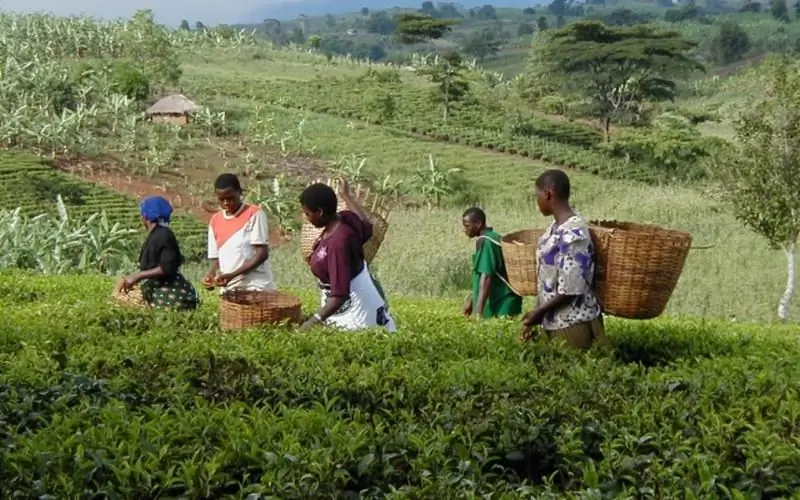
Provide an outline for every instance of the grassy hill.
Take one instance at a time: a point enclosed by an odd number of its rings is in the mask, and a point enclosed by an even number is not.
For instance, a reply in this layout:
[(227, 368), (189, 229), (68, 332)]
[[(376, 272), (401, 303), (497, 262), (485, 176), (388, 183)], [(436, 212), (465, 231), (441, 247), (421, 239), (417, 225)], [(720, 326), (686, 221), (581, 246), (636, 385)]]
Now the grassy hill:
[[(797, 396), (800, 365), (796, 307), (787, 326), (771, 324), (786, 281), (786, 258), (737, 222), (707, 177), (686, 175), (703, 167), (703, 132), (730, 138), (727, 108), (758, 87), (758, 70), (685, 81), (679, 102), (655, 107), (652, 126), (615, 126), (609, 143), (558, 94), (532, 105), (514, 81), (502, 81), (479, 69), (464, 69), (470, 92), (445, 120), (420, 69), (397, 68), (298, 48), (277, 50), (260, 39), (230, 38), (222, 31), (168, 31), (143, 18), (121, 25), (32, 16), (0, 18), (0, 56), (7, 57), (0, 106), (6, 113), (0, 132), (0, 208), (20, 207), (28, 214), (57, 211), (53, 199), (60, 194), (78, 215), (106, 209), (114, 220), (135, 226), (135, 202), (117, 181), (117, 192), (37, 160), (30, 151), (70, 166), (75, 158), (101, 176), (212, 202), (212, 181), (221, 171), (238, 173), (249, 200), (264, 205), (287, 235), (272, 240), (271, 261), (280, 288), (301, 298), (306, 314), (318, 304), (315, 284), (298, 249), (298, 189), (311, 180), (340, 174), (379, 190), (393, 209), (386, 239), (372, 267), (387, 293), (399, 333), (298, 332), (279, 325), (226, 335), (218, 330), (218, 295), (202, 291), (203, 307), (190, 314), (121, 309), (108, 302), (111, 278), (74, 275), (94, 268), (78, 262), (55, 276), (17, 269), (0, 270), (0, 498), (74, 498), (101, 493), (114, 498), (570, 498), (790, 498), (798, 489)], [(692, 232), (695, 245), (664, 317), (650, 322), (607, 318), (611, 347), (582, 354), (541, 342), (519, 345), (517, 321), (467, 321), (459, 312), (469, 284), (473, 244), (463, 236), (460, 217), (465, 207), (480, 203), (500, 233), (548, 225), (531, 200), (532, 182), (545, 168), (566, 169), (572, 181), (574, 206), (584, 217), (649, 223)], [(177, 90), (205, 107), (186, 128), (159, 125), (140, 119), (146, 101)], [(182, 243), (205, 232), (203, 222), (182, 216), (175, 229)], [(119, 81), (147, 82), (146, 99), (122, 99)], [(31, 244), (30, 256), (56, 254), (62, 248), (43, 235)], [(3, 243), (31, 236), (6, 226)], [(196, 281), (206, 266), (186, 265), (183, 271)], [(628, 155), (632, 144), (647, 154)]]

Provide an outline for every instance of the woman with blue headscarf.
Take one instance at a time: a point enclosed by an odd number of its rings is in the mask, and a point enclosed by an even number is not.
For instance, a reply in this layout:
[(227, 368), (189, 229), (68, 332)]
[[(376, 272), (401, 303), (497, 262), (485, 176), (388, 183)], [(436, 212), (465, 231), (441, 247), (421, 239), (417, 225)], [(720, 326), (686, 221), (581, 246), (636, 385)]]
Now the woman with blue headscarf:
[(138, 284), (141, 289), (143, 298), (154, 307), (181, 309), (195, 309), (199, 302), (196, 291), (189, 281), (185, 279), (179, 270), (183, 260), (178, 243), (174, 234), (168, 226), (173, 210), (168, 200), (154, 195), (143, 200), (140, 205), (140, 213), (143, 224), (148, 231), (148, 235), (141, 250), (139, 260), (140, 271), (126, 277), (119, 285), (120, 290), (126, 292)]

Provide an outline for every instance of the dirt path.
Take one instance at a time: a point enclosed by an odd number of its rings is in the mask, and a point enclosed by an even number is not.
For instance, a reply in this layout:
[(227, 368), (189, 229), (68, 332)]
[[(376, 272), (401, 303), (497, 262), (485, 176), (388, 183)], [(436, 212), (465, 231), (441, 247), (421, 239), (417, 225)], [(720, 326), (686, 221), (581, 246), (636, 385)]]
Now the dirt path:
[[(146, 178), (128, 173), (109, 161), (84, 159), (76, 159), (56, 158), (53, 165), (60, 170), (77, 177), (84, 181), (121, 193), (136, 199), (154, 195), (162, 196), (169, 201), (177, 212), (187, 213), (207, 224), (211, 217), (218, 209), (216, 201), (203, 199), (191, 194), (188, 187), (177, 187), (177, 183), (182, 182), (186, 183), (186, 179), (180, 179), (176, 176), (162, 175), (151, 178)], [(281, 233), (280, 228), (275, 224), (270, 224), (270, 240), (275, 247), (283, 243), (287, 240)]]

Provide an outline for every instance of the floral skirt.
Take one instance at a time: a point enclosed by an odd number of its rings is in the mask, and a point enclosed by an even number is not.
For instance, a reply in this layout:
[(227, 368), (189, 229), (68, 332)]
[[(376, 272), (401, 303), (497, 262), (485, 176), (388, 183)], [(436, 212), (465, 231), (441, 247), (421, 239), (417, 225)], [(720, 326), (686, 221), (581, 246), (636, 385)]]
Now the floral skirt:
[(149, 304), (155, 307), (184, 310), (196, 309), (199, 304), (199, 297), (193, 285), (184, 277), (179, 273), (174, 279), (168, 280), (143, 280), (140, 285), (143, 297)]

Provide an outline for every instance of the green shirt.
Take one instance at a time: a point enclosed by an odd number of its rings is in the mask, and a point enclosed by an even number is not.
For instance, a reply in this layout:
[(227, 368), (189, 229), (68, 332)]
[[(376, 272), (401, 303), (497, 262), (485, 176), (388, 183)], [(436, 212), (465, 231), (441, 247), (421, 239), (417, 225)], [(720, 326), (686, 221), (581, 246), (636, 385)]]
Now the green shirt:
[(472, 265), (473, 309), (477, 310), (481, 276), (485, 274), (492, 277), (488, 296), (483, 311), (483, 318), (489, 318), (503, 316), (514, 316), (522, 313), (522, 298), (514, 293), (503, 280), (508, 281), (500, 242), (501, 236), (489, 227), (482, 232), (481, 237), (477, 239), (476, 251), (473, 255)]

